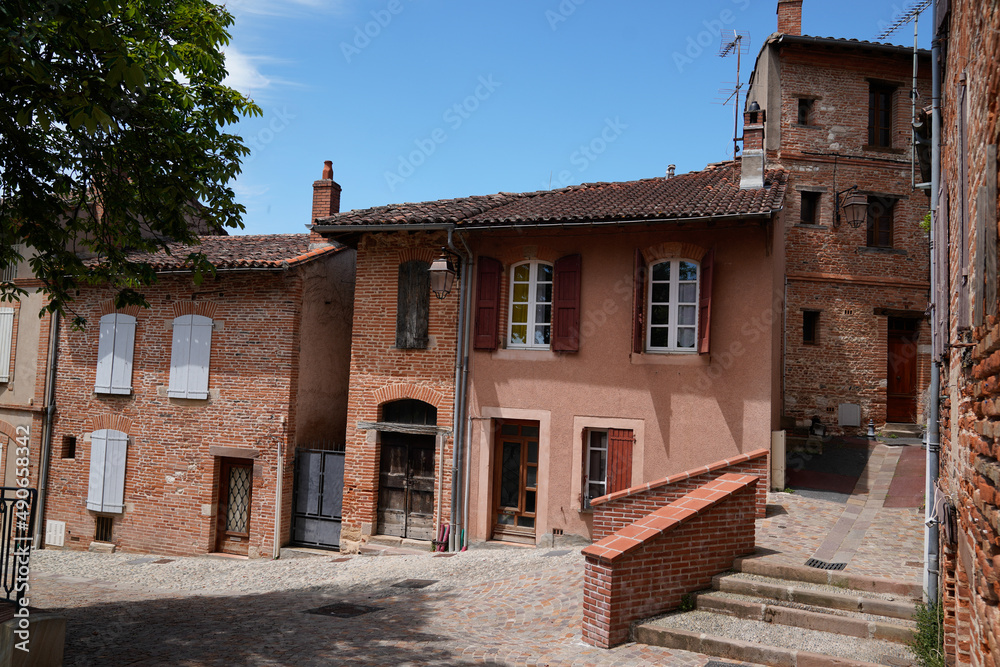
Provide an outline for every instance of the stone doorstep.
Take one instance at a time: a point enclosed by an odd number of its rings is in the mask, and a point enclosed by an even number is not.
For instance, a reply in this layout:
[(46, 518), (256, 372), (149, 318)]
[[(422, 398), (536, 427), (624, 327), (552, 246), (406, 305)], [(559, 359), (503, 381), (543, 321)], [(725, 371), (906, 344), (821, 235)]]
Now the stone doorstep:
[(683, 650), (735, 660), (763, 664), (775, 667), (880, 667), (876, 664), (792, 649), (762, 645), (738, 640), (674, 629), (667, 629), (655, 627), (648, 624), (638, 624), (633, 627), (632, 634), (635, 641), (650, 645)]
[(914, 627), (879, 621), (871, 621), (776, 605), (715, 597), (710, 594), (701, 593), (694, 596), (697, 609), (752, 620), (764, 621), (776, 624), (826, 632), (865, 639), (872, 639), (902, 643), (909, 643), (914, 637)]
[(802, 587), (796, 587), (793, 581), (777, 580), (770, 582), (739, 580), (724, 574), (713, 577), (713, 589), (726, 592), (800, 603), (813, 606), (860, 612), (907, 620), (913, 618), (916, 608), (912, 601), (900, 601), (869, 598), (862, 595), (843, 594)]
[(769, 562), (754, 556), (734, 559), (734, 569), (739, 572), (788, 580), (827, 585), (842, 586), (846, 589), (884, 594), (899, 595), (912, 600), (921, 600), (923, 595), (922, 585), (890, 579), (872, 577), (847, 573), (840, 571), (827, 570)]

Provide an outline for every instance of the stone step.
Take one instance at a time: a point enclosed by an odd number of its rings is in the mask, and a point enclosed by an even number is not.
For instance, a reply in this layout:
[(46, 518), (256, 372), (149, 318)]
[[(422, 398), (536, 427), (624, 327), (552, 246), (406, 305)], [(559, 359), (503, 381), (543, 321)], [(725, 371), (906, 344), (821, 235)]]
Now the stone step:
[(918, 424), (898, 423), (886, 423), (879, 431), (879, 435), (886, 436), (895, 435), (899, 437), (912, 438), (920, 438), (923, 432), (923, 425)]
[(794, 581), (831, 585), (841, 589), (853, 590), (890, 595), (913, 600), (921, 600), (924, 593), (920, 584), (854, 574), (833, 570), (826, 570), (804, 566), (790, 565), (771, 562), (756, 556), (749, 556), (735, 559), (733, 569), (738, 572)]
[(859, 612), (898, 619), (911, 620), (916, 610), (916, 605), (913, 600), (896, 594), (851, 589), (836, 585), (820, 584), (798, 580), (782, 579), (743, 572), (717, 575), (713, 578), (713, 589), (725, 592), (797, 603), (816, 607)]
[(723, 658), (782, 667), (860, 667), (873, 665), (908, 666), (915, 664), (912, 654), (906, 646), (892, 641), (856, 637), (735, 617), (706, 611), (697, 610), (663, 616), (633, 626), (633, 639), (641, 643), (696, 652)]
[(892, 619), (872, 614), (813, 606), (792, 602), (767, 599), (718, 591), (709, 591), (694, 595), (695, 606), (699, 610), (741, 618), (806, 629), (817, 630), (866, 639), (876, 639), (907, 644), (913, 640), (916, 624), (913, 620)]

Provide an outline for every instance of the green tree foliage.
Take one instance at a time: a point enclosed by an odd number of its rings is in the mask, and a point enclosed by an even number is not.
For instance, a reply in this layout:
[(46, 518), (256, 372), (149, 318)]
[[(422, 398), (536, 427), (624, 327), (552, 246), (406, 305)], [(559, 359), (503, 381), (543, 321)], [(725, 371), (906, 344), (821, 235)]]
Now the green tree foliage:
[[(167, 239), (196, 244), (190, 221), (197, 220), (210, 229), (240, 228), (244, 207), (237, 203), (229, 183), (240, 171), (240, 160), (250, 152), (239, 137), (224, 130), (245, 115), (261, 115), (255, 103), (221, 83), (226, 75), (222, 47), (228, 43), (233, 16), (210, 0), (1, 0), (0, 11), (0, 139), (0, 268), (20, 259), (16, 244), (25, 244), (38, 251), (29, 261), (49, 298), (48, 310), (70, 310), (74, 290), (82, 284), (107, 283), (117, 288), (119, 304), (144, 303), (140, 288), (156, 280), (150, 265), (135, 260), (134, 251), (156, 251)], [(198, 275), (212, 268), (194, 246), (189, 258)], [(7, 283), (0, 288), (0, 298), (13, 299), (19, 292)], [(85, 257), (98, 258), (96, 265), (83, 263)]]

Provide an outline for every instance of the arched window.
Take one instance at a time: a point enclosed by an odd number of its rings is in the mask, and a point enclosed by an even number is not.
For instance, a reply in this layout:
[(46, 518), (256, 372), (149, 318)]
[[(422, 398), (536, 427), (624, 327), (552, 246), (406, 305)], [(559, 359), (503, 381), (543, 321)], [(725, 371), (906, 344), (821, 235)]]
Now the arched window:
[(700, 266), (697, 262), (687, 259), (670, 259), (652, 265), (649, 275), (647, 314), (646, 349), (652, 351), (682, 351), (696, 352), (698, 345), (698, 327)]
[(508, 346), (514, 348), (549, 348), (551, 333), (553, 283), (553, 265), (536, 259), (511, 266), (510, 307), (508, 322)]
[(421, 425), (437, 425), (437, 411), (436, 407), (428, 403), (415, 399), (401, 399), (387, 403), (382, 406), (382, 422)]

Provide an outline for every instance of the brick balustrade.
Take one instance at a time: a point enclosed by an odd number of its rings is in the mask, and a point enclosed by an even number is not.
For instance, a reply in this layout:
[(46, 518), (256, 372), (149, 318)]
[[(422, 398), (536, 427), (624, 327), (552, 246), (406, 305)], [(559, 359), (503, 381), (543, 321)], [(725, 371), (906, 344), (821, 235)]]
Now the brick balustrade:
[(760, 483), (756, 476), (729, 473), (707, 483), (584, 549), (586, 555), (582, 635), (585, 642), (605, 649), (628, 640), (630, 623), (678, 607), (684, 594), (709, 587), (713, 576), (731, 568), (734, 558), (753, 552), (755, 540), (756, 488)]
[(593, 521), (593, 538), (596, 542), (662, 507), (680, 498), (709, 481), (725, 473), (752, 475), (761, 479), (756, 491), (756, 518), (764, 518), (769, 476), (769, 449), (764, 448), (719, 461), (709, 465), (679, 473), (597, 498), (591, 501), (594, 512)]

